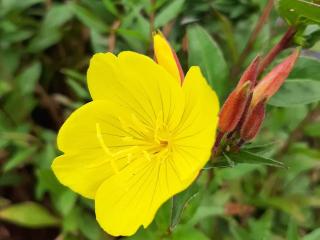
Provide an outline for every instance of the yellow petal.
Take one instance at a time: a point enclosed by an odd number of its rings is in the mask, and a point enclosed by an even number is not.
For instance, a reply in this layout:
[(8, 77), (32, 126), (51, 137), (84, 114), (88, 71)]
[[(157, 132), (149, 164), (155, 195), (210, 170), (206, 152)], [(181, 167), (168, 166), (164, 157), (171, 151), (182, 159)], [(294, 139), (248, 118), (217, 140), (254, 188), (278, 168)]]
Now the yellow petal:
[[(106, 101), (93, 101), (83, 106), (72, 113), (59, 131), (57, 140), (59, 149), (66, 154), (55, 159), (52, 165), (53, 170), (60, 182), (86, 197), (93, 198), (97, 189), (101, 183), (117, 171), (122, 169), (127, 163), (127, 154), (119, 155), (111, 158), (110, 154), (126, 148), (128, 144), (125, 139), (132, 136), (124, 130), (120, 118), (127, 119), (126, 116), (130, 114), (130, 110), (122, 108)], [(104, 146), (108, 148), (106, 152)]]
[(56, 176), (61, 183), (69, 188), (85, 197), (93, 199), (98, 188), (105, 180), (113, 174), (113, 172), (109, 162), (105, 155), (102, 151), (87, 151), (86, 153), (66, 154), (58, 157), (53, 161), (52, 168)]
[(179, 61), (174, 51), (167, 41), (161, 33), (156, 33), (153, 38), (154, 44), (154, 49), (155, 57), (159, 65), (163, 66), (177, 81), (180, 85), (183, 80), (184, 77), (182, 69)]
[(184, 102), (184, 97), (180, 86), (169, 73), (151, 59), (145, 56), (134, 52), (127, 51), (121, 53), (116, 57), (110, 53), (104, 54), (96, 54), (91, 60), (88, 72), (88, 83), (90, 92), (93, 99), (107, 99), (121, 106), (131, 109), (140, 120), (150, 125), (154, 124), (159, 115), (167, 121), (174, 125), (177, 121), (183, 110)]
[(214, 143), (218, 120), (219, 102), (216, 94), (207, 83), (205, 79), (202, 75), (199, 67), (191, 67), (187, 74), (183, 85), (183, 89), (186, 95), (185, 111), (178, 128), (175, 131), (175, 140), (177, 147), (177, 153), (181, 155), (181, 159), (188, 160), (194, 164), (194, 167), (202, 168), (209, 158), (211, 153), (211, 149)]
[(183, 190), (190, 185), (197, 175), (197, 173), (192, 174), (188, 180), (181, 181), (169, 161), (159, 162), (161, 161), (149, 161), (146, 159), (139, 159), (126, 168), (118, 174), (105, 181), (98, 190), (95, 199), (95, 206), (96, 216), (99, 223), (105, 231), (114, 236), (129, 236), (134, 234), (142, 224), (146, 228), (152, 221), (159, 207), (168, 199), (175, 194)]

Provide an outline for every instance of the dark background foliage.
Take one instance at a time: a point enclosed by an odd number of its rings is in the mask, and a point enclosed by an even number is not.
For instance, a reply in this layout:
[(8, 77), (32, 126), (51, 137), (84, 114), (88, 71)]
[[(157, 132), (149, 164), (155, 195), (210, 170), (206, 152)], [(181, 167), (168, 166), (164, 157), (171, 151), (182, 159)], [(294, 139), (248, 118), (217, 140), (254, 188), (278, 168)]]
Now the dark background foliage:
[[(152, 56), (151, 38), (150, 31), (161, 28), (177, 52), (186, 71), (189, 65), (200, 65), (209, 82), (218, 92), (222, 103), (239, 78), (241, 72), (256, 54), (265, 54), (280, 38), (288, 28), (275, 9), (245, 58), (241, 54), (267, 2), (263, 0), (113, 0), (0, 0), (0, 7), (0, 239), (54, 239), (61, 240), (84, 239), (93, 240), (114, 239), (101, 231), (95, 220), (92, 202), (77, 195), (58, 183), (50, 168), (51, 162), (59, 153), (56, 147), (56, 134), (64, 119), (77, 107), (90, 100), (86, 85), (86, 71), (90, 57), (96, 52), (131, 50)], [(234, 239), (238, 240), (277, 239), (294, 239), (313, 240), (320, 239), (320, 112), (319, 108), (320, 92), (320, 44), (315, 40), (320, 28), (315, 23), (305, 30), (314, 37), (306, 39), (301, 37), (295, 41), (309, 48), (303, 51), (295, 69), (279, 93), (271, 100), (262, 131), (255, 142), (245, 147), (265, 157), (272, 157), (286, 164), (287, 168), (275, 168), (257, 164), (239, 164), (234, 167), (215, 169), (213, 179), (205, 189), (207, 169), (203, 171), (199, 181), (173, 201), (174, 210), (170, 201), (162, 207), (152, 225), (146, 230), (141, 230), (129, 239)]]

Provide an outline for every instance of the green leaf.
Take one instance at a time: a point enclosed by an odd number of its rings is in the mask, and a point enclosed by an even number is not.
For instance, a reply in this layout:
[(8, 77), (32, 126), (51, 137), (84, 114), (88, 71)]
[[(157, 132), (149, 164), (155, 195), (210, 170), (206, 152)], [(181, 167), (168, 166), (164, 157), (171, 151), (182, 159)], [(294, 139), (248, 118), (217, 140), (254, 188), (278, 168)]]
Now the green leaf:
[(216, 161), (216, 158), (213, 162), (211, 161), (202, 169), (204, 170), (208, 170), (216, 168), (223, 168), (234, 167), (234, 165), (235, 165), (233, 161), (230, 162), (229, 159), (224, 158), (222, 159), (223, 158), (218, 158)]
[(223, 56), (222, 52), (217, 44), (204, 28), (198, 25), (194, 25), (189, 27), (187, 31), (188, 36), (189, 48), (189, 66), (200, 66), (202, 71), (208, 82), (217, 92), (220, 98), (224, 95), (226, 90), (227, 84), (226, 85), (227, 73), (228, 71), (226, 62)]
[(63, 216), (67, 215), (75, 205), (78, 195), (68, 189), (66, 189), (58, 195), (57, 196), (55, 200), (55, 205), (56, 207)]
[(87, 90), (77, 81), (70, 78), (68, 78), (67, 81), (67, 83), (70, 87), (77, 95), (78, 96), (83, 99), (87, 99), (89, 98), (89, 94)]
[(37, 148), (36, 146), (32, 146), (21, 150), (15, 153), (13, 157), (8, 160), (3, 166), (3, 171), (6, 172), (11, 170), (15, 168), (23, 163), (31, 157), (35, 152)]
[(59, 219), (51, 214), (42, 206), (34, 202), (24, 202), (22, 203), (16, 204), (0, 210), (0, 219), (16, 224), (22, 226), (30, 228), (39, 228), (51, 226), (57, 226), (59, 223)]
[(88, 240), (106, 240), (106, 238), (103, 231), (99, 226), (94, 216), (93, 217), (91, 213), (86, 212), (84, 213), (83, 213), (80, 219), (79, 228), (80, 230), (83, 234)]
[(233, 162), (237, 164), (238, 163), (257, 164), (269, 165), (270, 166), (279, 167), (284, 168), (285, 166), (283, 163), (272, 159), (246, 151), (242, 150), (242, 151), (235, 153), (225, 153)]
[(298, 229), (296, 222), (291, 218), (288, 226), (286, 239), (291, 240), (299, 240), (299, 236)]
[(163, 26), (170, 21), (177, 17), (177, 16), (182, 10), (185, 0), (177, 0), (173, 1), (170, 1), (170, 3), (169, 5), (165, 7), (156, 15), (154, 24), (156, 29)]
[(289, 80), (285, 82), (277, 94), (271, 98), (271, 99), (268, 103), (271, 105), (279, 107), (295, 107), (300, 105), (304, 105), (320, 101), (320, 81), (311, 80), (307, 79), (295, 79), (293, 80)]
[(50, 29), (60, 27), (68, 21), (73, 17), (73, 13), (69, 4), (56, 4), (51, 7), (47, 13), (41, 27), (43, 29)]
[(303, 0), (278, 0), (277, 3), (277, 9), (280, 15), (284, 18), (292, 25), (298, 25), (303, 21), (306, 23), (316, 23), (320, 24), (320, 5), (309, 1)]
[(191, 200), (196, 197), (199, 191), (199, 186), (195, 183), (186, 190), (173, 197), (172, 202), (171, 219), (170, 228), (173, 232), (174, 229), (179, 223), (185, 209)]
[(83, 74), (77, 71), (72, 69), (65, 68), (61, 70), (62, 73), (71, 78), (75, 80), (77, 80), (81, 82), (85, 82), (86, 78), (87, 77)]
[(320, 66), (320, 60), (315, 58), (303, 56), (299, 58), (292, 71), (290, 74), (288, 81), (292, 79), (310, 79), (320, 81), (320, 70), (319, 72)]
[(156, 215), (154, 221), (156, 227), (159, 232), (166, 232), (169, 228), (170, 226), (172, 203), (171, 199), (170, 199), (161, 206)]
[(184, 225), (186, 226), (180, 226), (173, 232), (172, 237), (171, 239), (174, 240), (209, 240), (209, 239), (205, 234), (200, 231), (189, 225)]
[(62, 33), (60, 29), (54, 28), (53, 29), (42, 31), (39, 32), (32, 40), (29, 44), (27, 48), (27, 51), (34, 53), (40, 52), (50, 47), (58, 42), (59, 42), (62, 37)]
[(318, 228), (312, 231), (312, 232), (308, 234), (303, 237), (303, 240), (319, 240), (320, 238), (320, 228)]
[(204, 195), (201, 203), (199, 203), (195, 213), (187, 220), (187, 224), (193, 226), (202, 221), (209, 218), (213, 218), (215, 216), (223, 216), (225, 213), (225, 205), (230, 199), (230, 193), (223, 190), (219, 190), (214, 193), (214, 195), (210, 196), (208, 191), (204, 193)]
[(32, 6), (33, 5), (44, 2), (44, 0), (22, 0), (24, 1), (18, 0), (3, 0), (0, 2), (1, 4), (1, 12), (2, 10), (4, 14), (5, 13), (16, 10), (14, 11), (20, 10), (20, 11), (28, 8)]
[(118, 16), (118, 11), (116, 7), (114, 2), (111, 0), (102, 0), (103, 3), (106, 9), (111, 13), (116, 16)]
[(273, 211), (268, 211), (257, 221), (250, 221), (249, 223), (251, 232), (250, 230), (250, 233), (251, 239), (258, 240), (266, 240), (270, 239), (271, 235), (271, 229), (273, 221), (272, 222), (274, 215)]
[(79, 20), (90, 29), (94, 29), (95, 31), (103, 33), (107, 32), (109, 28), (108, 27), (105, 23), (92, 12), (86, 8), (80, 5), (75, 3), (71, 3), (70, 5), (74, 13)]
[(38, 80), (39, 80), (41, 72), (41, 65), (37, 60), (36, 62), (32, 63), (19, 74), (16, 79), (16, 82), (23, 96), (24, 95), (31, 94), (33, 91)]

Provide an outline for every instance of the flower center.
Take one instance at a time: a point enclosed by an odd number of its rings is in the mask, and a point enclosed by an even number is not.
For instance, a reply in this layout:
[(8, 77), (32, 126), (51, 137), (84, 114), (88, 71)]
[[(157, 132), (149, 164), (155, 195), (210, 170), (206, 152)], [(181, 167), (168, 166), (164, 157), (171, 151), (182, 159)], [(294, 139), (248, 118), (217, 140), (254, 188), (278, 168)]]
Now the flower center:
[(130, 118), (125, 120), (120, 118), (118, 119), (121, 123), (123, 131), (127, 136), (122, 137), (123, 145), (108, 147), (104, 140), (102, 132), (101, 133), (100, 123), (96, 123), (97, 137), (102, 148), (108, 157), (108, 158), (115, 173), (119, 172), (117, 164), (117, 160), (125, 157), (128, 159), (128, 163), (143, 158), (150, 160), (158, 160), (162, 161), (168, 158), (169, 155), (172, 151), (172, 135), (167, 125), (160, 116), (152, 127), (150, 126), (136, 117), (134, 114)]

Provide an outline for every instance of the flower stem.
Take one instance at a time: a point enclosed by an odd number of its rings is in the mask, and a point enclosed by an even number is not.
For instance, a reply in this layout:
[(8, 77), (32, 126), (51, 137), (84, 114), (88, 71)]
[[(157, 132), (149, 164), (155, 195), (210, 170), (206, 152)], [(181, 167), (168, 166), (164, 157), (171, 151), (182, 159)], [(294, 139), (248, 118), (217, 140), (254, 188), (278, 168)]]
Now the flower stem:
[(278, 44), (274, 46), (262, 60), (262, 61), (259, 67), (258, 74), (259, 75), (263, 72), (278, 55), (280, 53), (284, 50), (288, 48), (296, 32), (296, 29), (293, 27), (289, 27), (289, 28), (285, 34), (281, 39)]
[(214, 146), (212, 150), (212, 158), (214, 158), (214, 157), (217, 153), (221, 142), (225, 134), (224, 133), (219, 131), (217, 135), (216, 140)]

